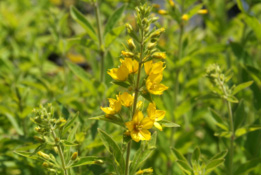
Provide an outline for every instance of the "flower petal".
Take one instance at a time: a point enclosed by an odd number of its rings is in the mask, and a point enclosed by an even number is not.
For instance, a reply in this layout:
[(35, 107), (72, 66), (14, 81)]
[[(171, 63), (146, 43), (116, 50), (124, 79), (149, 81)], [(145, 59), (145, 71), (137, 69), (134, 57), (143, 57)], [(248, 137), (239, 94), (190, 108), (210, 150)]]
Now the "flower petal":
[(140, 140), (150, 140), (151, 138), (151, 134), (148, 130), (144, 129), (140, 131), (140, 134), (144, 137)]
[(144, 118), (141, 122), (142, 128), (145, 129), (151, 129), (153, 127), (153, 123), (155, 123), (148, 117)]
[(154, 126), (161, 131), (162, 131), (162, 127), (158, 122), (154, 122)]

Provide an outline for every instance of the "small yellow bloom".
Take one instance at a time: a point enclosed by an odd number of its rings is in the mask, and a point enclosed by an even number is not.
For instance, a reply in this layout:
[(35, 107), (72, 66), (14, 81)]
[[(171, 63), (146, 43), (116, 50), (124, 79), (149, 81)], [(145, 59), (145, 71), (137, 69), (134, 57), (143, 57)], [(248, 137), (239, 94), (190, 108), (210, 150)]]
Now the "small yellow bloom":
[(134, 55), (132, 52), (121, 51), (121, 53), (124, 57), (128, 57), (132, 58)]
[(167, 58), (166, 57), (166, 54), (163, 52), (156, 52), (152, 54), (152, 58), (163, 59)]
[(120, 62), (123, 63), (121, 64), (127, 67), (129, 72), (129, 74), (134, 73), (136, 73), (138, 70), (139, 64), (137, 60), (129, 58), (125, 58), (123, 61), (121, 58)]
[(153, 125), (153, 121), (149, 120), (151, 119), (147, 117), (145, 119), (141, 111), (137, 110), (136, 111), (133, 117), (132, 121), (126, 122), (125, 124), (129, 131), (132, 138), (135, 142), (139, 142), (141, 140), (150, 140), (151, 138), (151, 134), (149, 130), (147, 129), (151, 129)]
[(161, 131), (162, 131), (162, 126), (157, 122), (161, 120), (165, 117), (165, 114), (166, 112), (162, 110), (156, 110), (156, 108), (155, 104), (151, 103), (150, 103), (147, 109), (147, 113), (149, 118), (154, 122), (154, 126)]
[(136, 47), (134, 43), (133, 39), (128, 39), (127, 41), (128, 45), (131, 50), (135, 49)]
[(161, 15), (167, 15), (168, 14), (166, 10), (162, 10), (162, 9), (157, 12)]
[(160, 84), (161, 81), (163, 76), (162, 73), (158, 73), (160, 74), (150, 74), (146, 81), (146, 87), (148, 91), (152, 94), (157, 95), (162, 95), (163, 91), (167, 90), (168, 88), (168, 87), (162, 84)]
[(169, 0), (170, 5), (171, 7), (175, 7), (175, 4), (173, 0)]
[(121, 110), (121, 103), (119, 99), (118, 98), (117, 96), (117, 100), (112, 98), (107, 99), (109, 100), (109, 107), (100, 107), (102, 111), (103, 111), (106, 113), (106, 117), (108, 115), (113, 115), (117, 113)]
[(130, 107), (133, 103), (134, 97), (130, 94), (127, 92), (122, 93), (124, 94), (119, 94), (119, 98), (121, 102), (121, 103), (123, 106)]
[(207, 14), (208, 12), (208, 10), (206, 9), (202, 9), (198, 11), (198, 14)]
[(190, 17), (186, 14), (184, 14), (181, 18), (183, 19), (181, 20), (187, 21), (189, 18)]
[(126, 67), (127, 66), (122, 64), (119, 68), (117, 68), (109, 69), (107, 73), (115, 80), (122, 81), (124, 81), (128, 78), (129, 72), (128, 68)]
[(160, 61), (155, 63), (154, 64), (152, 60), (150, 61), (149, 61), (145, 63), (144, 64), (144, 68), (147, 75), (152, 74), (150, 73), (156, 74), (160, 73), (165, 69), (165, 65), (163, 68), (163, 65), (164, 63)]
[(153, 169), (151, 168), (146, 168), (148, 169), (139, 170), (138, 173), (137, 171), (135, 175), (137, 175), (148, 174), (153, 173)]

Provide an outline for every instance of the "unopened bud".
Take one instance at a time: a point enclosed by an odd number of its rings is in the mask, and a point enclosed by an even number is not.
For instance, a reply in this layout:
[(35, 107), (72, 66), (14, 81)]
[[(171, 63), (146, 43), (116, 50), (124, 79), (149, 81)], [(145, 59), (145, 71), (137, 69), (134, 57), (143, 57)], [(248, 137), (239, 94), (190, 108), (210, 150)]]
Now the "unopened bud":
[(46, 142), (45, 141), (45, 140), (37, 136), (34, 136), (34, 139), (42, 143)]
[(190, 17), (186, 14), (185, 14), (181, 17), (183, 21), (187, 21), (189, 18)]
[(78, 152), (74, 152), (71, 157), (71, 160), (76, 160), (78, 156)]
[(43, 162), (42, 166), (45, 166), (43, 167), (48, 168), (49, 166), (50, 165), (46, 162)]
[(165, 59), (166, 58), (166, 54), (163, 52), (156, 52), (152, 54), (152, 58), (161, 59)]
[(103, 164), (105, 162), (102, 160), (97, 160), (93, 162), (96, 164)]
[(135, 55), (131, 52), (129, 52), (121, 51), (121, 53), (124, 57), (128, 57), (131, 58)]
[(133, 39), (129, 39), (127, 42), (130, 49), (130, 50), (134, 50), (136, 47), (134, 43)]
[(207, 14), (208, 12), (208, 10), (206, 9), (202, 9), (198, 11), (198, 14)]
[(140, 171), (136, 172), (136, 175), (146, 174), (150, 174), (153, 173), (153, 169), (151, 168), (146, 168), (148, 169), (138, 170)]
[(169, 13), (165, 10), (162, 10), (162, 9), (157, 12), (161, 15), (167, 15)]
[(151, 34), (151, 38), (159, 37), (161, 34), (162, 33), (166, 30), (163, 28), (161, 28), (155, 31)]
[(46, 159), (50, 159), (50, 156), (49, 155), (44, 153), (41, 151), (40, 150), (37, 154), (42, 157)]
[(59, 119), (56, 124), (58, 127), (61, 127), (65, 125), (66, 124), (66, 120), (62, 118), (63, 119)]
[(127, 23), (125, 26), (126, 26), (128, 33), (130, 33), (134, 30), (133, 29), (131, 25)]
[(157, 43), (155, 42), (150, 42), (148, 45), (148, 49), (150, 50), (154, 48), (155, 47)]
[(175, 7), (175, 4), (173, 0), (169, 0), (169, 3), (171, 7)]

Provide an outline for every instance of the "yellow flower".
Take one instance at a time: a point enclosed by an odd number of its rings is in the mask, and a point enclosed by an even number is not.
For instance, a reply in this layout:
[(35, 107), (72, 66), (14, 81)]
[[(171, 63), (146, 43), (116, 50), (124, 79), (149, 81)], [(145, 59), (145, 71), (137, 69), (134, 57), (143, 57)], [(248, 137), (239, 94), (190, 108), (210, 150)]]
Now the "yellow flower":
[(110, 98), (108, 99), (109, 101), (109, 107), (100, 107), (102, 111), (106, 113), (106, 117), (108, 115), (113, 115), (117, 113), (121, 110), (121, 103), (118, 97), (117, 98), (117, 99)]
[(166, 57), (166, 54), (163, 52), (156, 52), (152, 54), (152, 58), (163, 59), (167, 58)]
[(125, 58), (123, 61), (121, 58), (120, 62), (123, 63), (121, 64), (127, 67), (130, 74), (132, 73), (136, 73), (138, 69), (139, 65), (138, 61), (134, 59), (129, 58)]
[(134, 97), (130, 94), (127, 92), (122, 93), (124, 94), (119, 94), (119, 98), (122, 105), (128, 107), (130, 107), (133, 103)]
[(206, 9), (202, 9), (198, 11), (198, 14), (207, 14), (208, 12), (208, 10)]
[(189, 18), (190, 17), (186, 14), (184, 14), (181, 18), (183, 19), (181, 20), (187, 21)]
[(164, 67), (163, 66), (164, 63), (160, 61), (156, 63), (153, 63), (152, 59), (151, 61), (149, 61), (145, 63), (144, 64), (144, 68), (147, 75), (152, 74), (150, 73), (156, 74), (160, 73), (166, 68)]
[(132, 58), (134, 55), (132, 52), (121, 51), (121, 53), (123, 56)]
[(175, 5), (176, 4), (172, 1), (174, 0), (169, 0), (170, 6), (174, 7)]
[(142, 101), (138, 101), (137, 106), (136, 104), (136, 109), (141, 109), (143, 105), (143, 102)]
[(155, 104), (151, 103), (150, 103), (147, 109), (147, 113), (149, 118), (154, 122), (154, 126), (161, 131), (162, 131), (162, 126), (157, 122), (161, 120), (165, 117), (165, 114), (166, 112), (162, 110), (156, 110), (156, 108)]
[(140, 170), (134, 174), (137, 175), (148, 174), (153, 173), (153, 169), (152, 168), (148, 168), (146, 169)]
[(162, 10), (162, 9), (157, 12), (161, 15), (166, 15), (167, 13), (167, 11), (166, 10)]
[(125, 124), (129, 131), (132, 138), (135, 142), (139, 142), (141, 140), (150, 140), (151, 138), (151, 134), (149, 130), (147, 129), (151, 129), (153, 125), (153, 121), (149, 120), (151, 119), (147, 117), (145, 119), (141, 111), (137, 110), (136, 111), (133, 117), (132, 121), (126, 122)]
[(161, 95), (163, 92), (164, 91), (168, 89), (168, 87), (162, 84), (160, 84), (161, 81), (163, 76), (162, 73), (158, 73), (160, 74), (150, 74), (146, 81), (146, 87), (148, 91), (152, 94), (157, 95)]
[(109, 69), (107, 73), (115, 80), (122, 81), (124, 81), (128, 78), (129, 72), (128, 68), (126, 67), (127, 66), (122, 64), (119, 68), (117, 68)]

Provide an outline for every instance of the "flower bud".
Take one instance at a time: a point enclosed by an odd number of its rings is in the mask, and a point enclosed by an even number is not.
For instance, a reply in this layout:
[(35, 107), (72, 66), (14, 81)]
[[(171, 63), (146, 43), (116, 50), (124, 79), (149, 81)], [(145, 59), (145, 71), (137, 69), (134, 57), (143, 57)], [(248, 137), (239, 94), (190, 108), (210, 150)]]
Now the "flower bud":
[(50, 165), (46, 162), (43, 162), (42, 166), (45, 166), (43, 167), (48, 168), (49, 166)]
[(128, 33), (130, 33), (134, 30), (133, 29), (131, 25), (127, 23), (125, 26), (126, 26)]
[(121, 54), (125, 57), (129, 57), (130, 58), (134, 57), (134, 54), (131, 52), (129, 52), (121, 51)]
[(166, 58), (166, 54), (163, 52), (156, 52), (152, 54), (152, 58), (161, 59), (165, 59)]
[(149, 50), (153, 49), (157, 44), (156, 42), (150, 42), (147, 47), (148, 47)]
[(62, 118), (58, 120), (56, 124), (58, 127), (61, 127), (65, 125), (66, 121), (66, 120)]
[(173, 0), (169, 0), (169, 3), (171, 7), (175, 7), (175, 4)]
[(34, 139), (42, 143), (46, 142), (45, 141), (45, 140), (37, 136), (34, 136)]
[(38, 155), (46, 159), (50, 159), (50, 156), (49, 155), (44, 153), (45, 152), (40, 151), (36, 153), (38, 154)]
[(169, 13), (165, 10), (162, 10), (162, 9), (157, 12), (161, 15), (167, 15)]
[(159, 37), (161, 34), (162, 33), (166, 30), (163, 28), (161, 28), (155, 31), (151, 34), (151, 38)]
[(73, 161), (77, 159), (78, 155), (78, 152), (74, 152), (71, 157), (71, 161), (72, 159)]
[(206, 9), (202, 9), (198, 11), (198, 14), (207, 14), (208, 12), (208, 10)]
[(129, 39), (127, 42), (130, 49), (130, 50), (134, 50), (136, 47), (134, 43), (133, 39)]
[(97, 160), (93, 162), (96, 164), (103, 164), (105, 162), (102, 160)]

